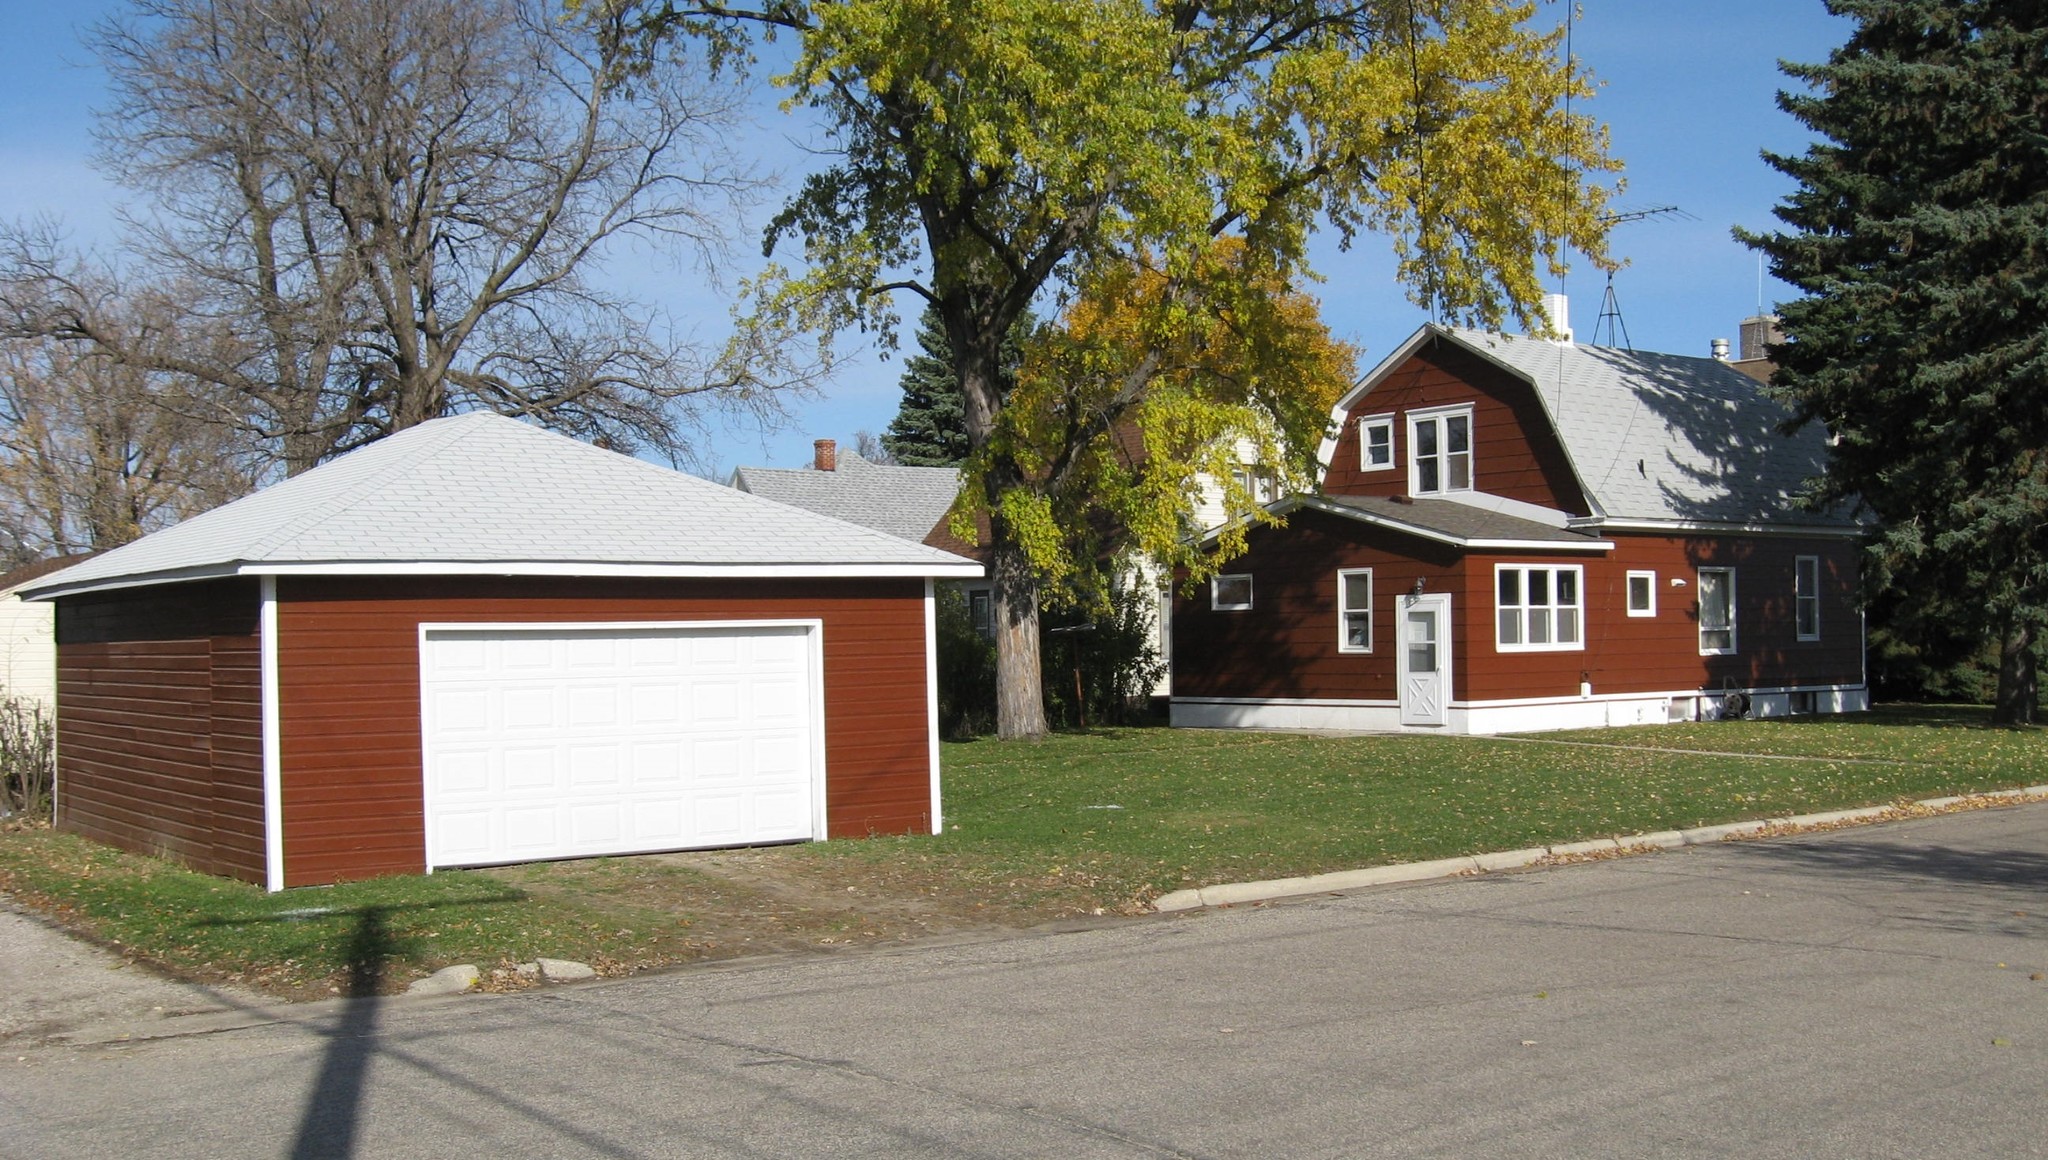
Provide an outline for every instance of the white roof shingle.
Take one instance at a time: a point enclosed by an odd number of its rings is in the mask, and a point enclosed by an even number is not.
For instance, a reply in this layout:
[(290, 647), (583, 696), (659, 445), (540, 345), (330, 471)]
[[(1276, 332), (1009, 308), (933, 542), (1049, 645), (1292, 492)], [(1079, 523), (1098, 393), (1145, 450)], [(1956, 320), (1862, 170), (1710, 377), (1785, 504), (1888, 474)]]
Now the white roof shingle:
[(298, 570), (582, 574), (625, 575), (853, 575), (978, 576), (980, 566), (948, 553), (742, 492), (489, 413), (472, 413), (428, 422), (26, 586), (25, 593), (50, 595), (143, 580)]
[(731, 477), (734, 488), (885, 532), (915, 542), (923, 541), (947, 514), (961, 489), (960, 471), (949, 467), (912, 467), (875, 463), (841, 450), (834, 470), (739, 467)]

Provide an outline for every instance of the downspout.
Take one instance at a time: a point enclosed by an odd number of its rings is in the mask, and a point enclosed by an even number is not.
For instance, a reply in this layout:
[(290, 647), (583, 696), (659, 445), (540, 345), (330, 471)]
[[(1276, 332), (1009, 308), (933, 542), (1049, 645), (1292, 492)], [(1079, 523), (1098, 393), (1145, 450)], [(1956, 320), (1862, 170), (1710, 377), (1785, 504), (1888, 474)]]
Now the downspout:
[(270, 892), (280, 892), (285, 887), (281, 771), (280, 692), (277, 592), (277, 577), (263, 574), (259, 579), (260, 603), (260, 685), (265, 872), (265, 887)]

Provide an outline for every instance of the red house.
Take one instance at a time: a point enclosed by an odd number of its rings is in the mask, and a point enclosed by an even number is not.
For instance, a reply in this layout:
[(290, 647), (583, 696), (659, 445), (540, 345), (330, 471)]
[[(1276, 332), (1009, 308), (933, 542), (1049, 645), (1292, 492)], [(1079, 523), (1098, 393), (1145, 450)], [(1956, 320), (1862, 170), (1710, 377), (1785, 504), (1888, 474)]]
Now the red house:
[(1289, 496), (1268, 507), (1287, 523), (1251, 531), (1248, 552), (1175, 608), (1173, 724), (1183, 726), (1390, 729), (1486, 733), (1866, 709), (1862, 616), (1855, 600), (1861, 526), (1845, 513), (1805, 511), (1794, 500), (1803, 481), (1822, 470), (1825, 434), (1810, 427), (1788, 437), (1779, 429), (1788, 414), (1750, 378), (1718, 359), (1652, 354), (1425, 325), (1336, 405), (1320, 494)]

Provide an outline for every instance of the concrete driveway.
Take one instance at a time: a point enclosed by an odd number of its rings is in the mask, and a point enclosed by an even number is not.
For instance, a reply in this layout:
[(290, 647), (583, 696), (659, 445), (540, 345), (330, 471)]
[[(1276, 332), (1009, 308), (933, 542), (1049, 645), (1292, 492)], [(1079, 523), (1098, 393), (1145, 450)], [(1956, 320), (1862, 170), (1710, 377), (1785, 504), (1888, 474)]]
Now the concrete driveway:
[(1065, 935), (734, 965), (516, 995), (324, 1005), (267, 1025), (142, 1042), (30, 1046), (0, 1057), (0, 1155), (433, 1156), (490, 1151), (556, 1156), (1587, 1156), (2048, 1156), (2048, 806), (2034, 805), (1835, 832), (1178, 916)]

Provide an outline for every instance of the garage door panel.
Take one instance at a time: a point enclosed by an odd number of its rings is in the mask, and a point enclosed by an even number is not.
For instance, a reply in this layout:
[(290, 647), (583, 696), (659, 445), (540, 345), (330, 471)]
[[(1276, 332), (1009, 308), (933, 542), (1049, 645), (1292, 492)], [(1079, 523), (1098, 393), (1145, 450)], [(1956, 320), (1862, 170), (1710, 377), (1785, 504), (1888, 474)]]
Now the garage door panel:
[(810, 838), (814, 833), (817, 725), (811, 700), (813, 652), (804, 628), (586, 630), (552, 625), (543, 629), (429, 629), (423, 642), (423, 719), (431, 864), (447, 866)]

